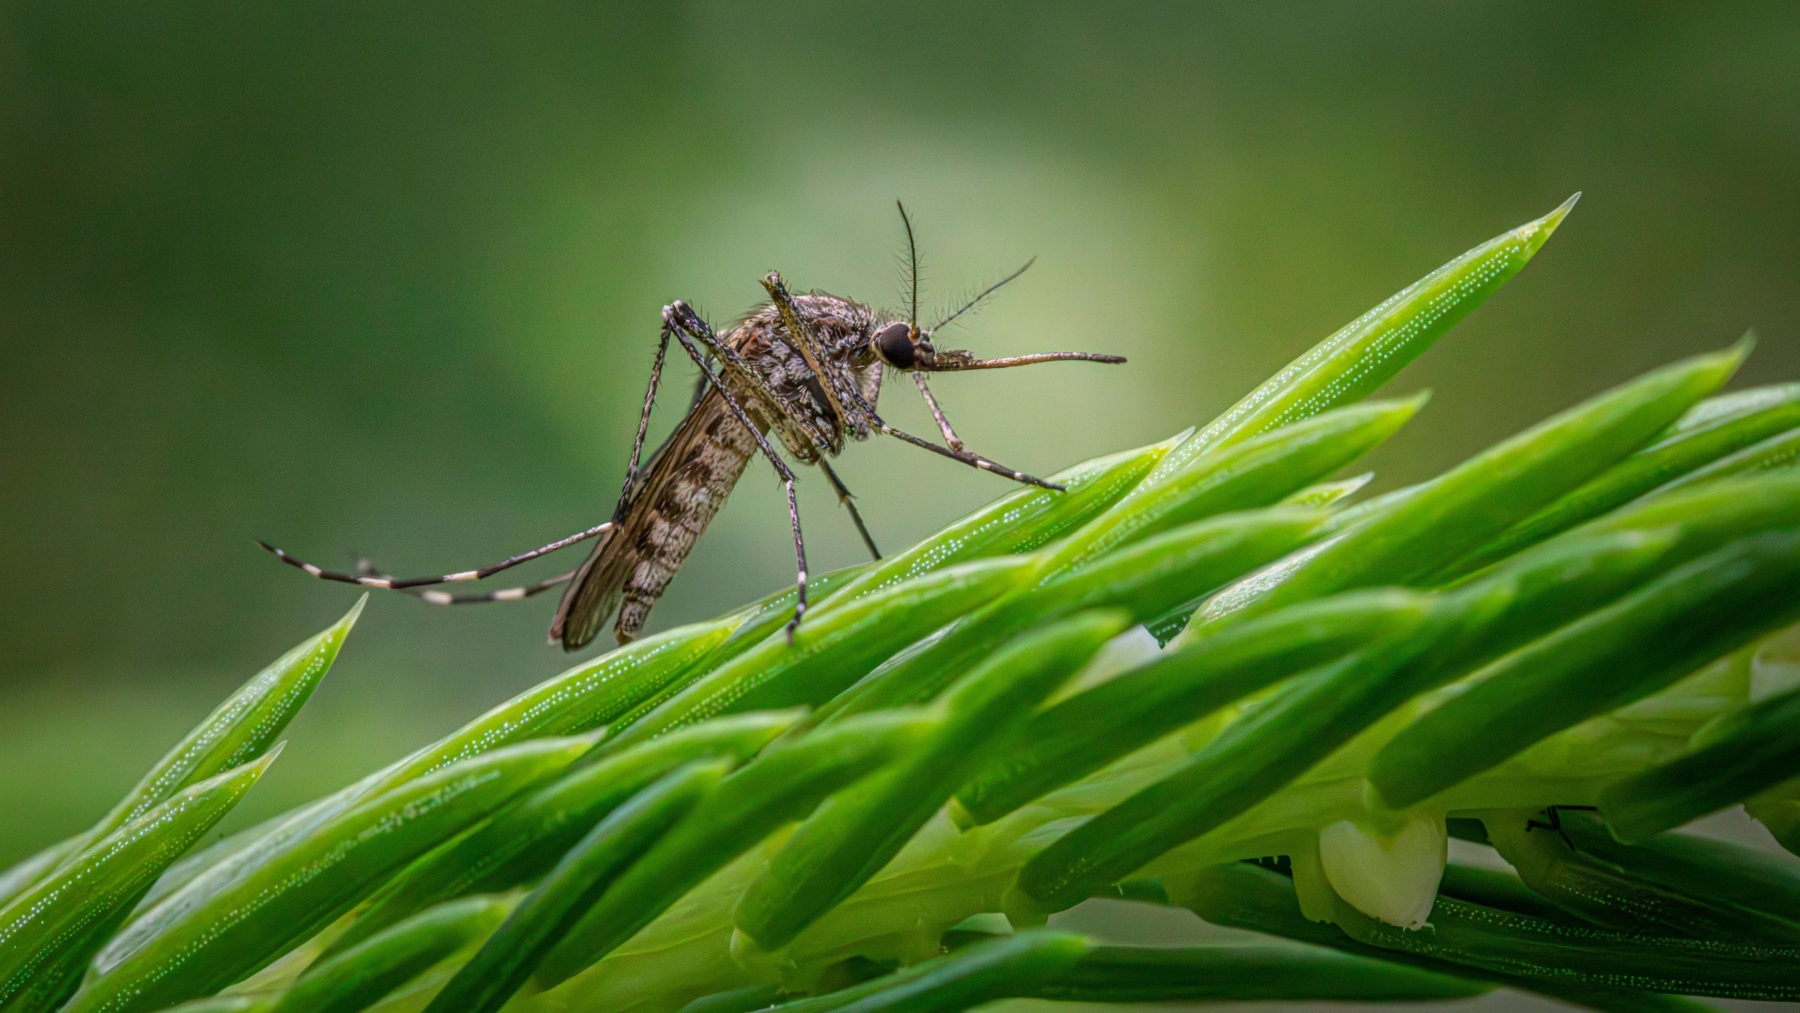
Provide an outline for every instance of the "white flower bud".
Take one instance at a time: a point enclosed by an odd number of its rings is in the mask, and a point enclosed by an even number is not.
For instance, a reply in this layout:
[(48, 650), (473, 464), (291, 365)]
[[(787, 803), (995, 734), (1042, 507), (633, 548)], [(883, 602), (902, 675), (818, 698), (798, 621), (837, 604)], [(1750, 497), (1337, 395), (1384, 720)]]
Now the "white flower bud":
[(1447, 853), (1446, 825), (1441, 818), (1412, 815), (1392, 833), (1385, 833), (1345, 819), (1329, 825), (1319, 832), (1319, 858), (1328, 883), (1342, 899), (1366, 915), (1403, 928), (1423, 927), (1432, 909), (1444, 869)]

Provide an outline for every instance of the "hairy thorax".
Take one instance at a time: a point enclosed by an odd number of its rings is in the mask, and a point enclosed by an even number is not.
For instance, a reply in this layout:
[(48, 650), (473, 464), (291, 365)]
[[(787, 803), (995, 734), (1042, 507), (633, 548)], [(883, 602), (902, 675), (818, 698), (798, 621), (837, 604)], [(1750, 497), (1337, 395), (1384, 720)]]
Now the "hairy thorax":
[(765, 306), (745, 318), (723, 338), (761, 379), (767, 391), (782, 402), (781, 409), (765, 404), (761, 393), (743, 389), (744, 384), (731, 384), (734, 393), (759, 427), (775, 433), (794, 458), (809, 464), (842, 451), (847, 439), (864, 440), (871, 434), (860, 412), (848, 412), (847, 420), (834, 413), (825, 386), (829, 382), (843, 405), (858, 397), (873, 408), (879, 394), (881, 368), (867, 346), (875, 322), (872, 310), (856, 302), (827, 294), (813, 293), (795, 296), (795, 308), (810, 325), (826, 358), (826, 377), (818, 376), (792, 341), (773, 306)]

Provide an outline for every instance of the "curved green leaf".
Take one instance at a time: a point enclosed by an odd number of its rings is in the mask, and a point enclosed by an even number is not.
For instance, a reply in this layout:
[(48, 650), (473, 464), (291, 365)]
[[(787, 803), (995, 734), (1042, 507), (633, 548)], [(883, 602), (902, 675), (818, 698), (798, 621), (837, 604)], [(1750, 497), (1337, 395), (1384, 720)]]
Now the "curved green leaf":
[(648, 854), (630, 866), (540, 964), (536, 977), (548, 988), (592, 964), (648, 924), (694, 886), (784, 824), (802, 819), (827, 797), (873, 771), (930, 735), (942, 719), (934, 714), (896, 711), (868, 716), (782, 741), (724, 780)]
[(345, 947), (431, 904), (469, 892), (506, 890), (550, 869), (568, 848), (609, 812), (673, 769), (695, 759), (720, 756), (741, 763), (795, 723), (801, 713), (790, 711), (723, 717), (669, 733), (590, 763), (580, 763), (552, 783), (536, 789), (476, 829), (411, 866), (372, 908), (362, 914), (333, 947)]
[(718, 668), (712, 670), (625, 729), (603, 748), (611, 751), (730, 710), (761, 710), (820, 703), (836, 694), (896, 650), (988, 601), (1029, 576), (1028, 558), (1006, 557), (962, 564), (930, 573), (858, 600), (801, 625), (791, 645), (780, 631)]
[(1521, 269), (1545, 243), (1580, 197), (1577, 193), (1547, 215), (1480, 244), (1393, 295), (1303, 354), (1189, 439), (1170, 452), (1143, 483), (1148, 490), (1202, 454), (1368, 396), (1420, 354)]
[(439, 905), (398, 923), (353, 946), (310, 965), (274, 1006), (275, 1013), (357, 1013), (450, 955), (488, 934), (505, 919), (510, 904), (493, 897), (471, 897)]
[(1685, 416), (1673, 431), (1531, 516), (1513, 525), (1488, 545), (1443, 571), (1450, 574), (1471, 572), (1656, 489), (1666, 493), (1689, 483), (1722, 477), (1715, 464), (1738, 456), (1736, 452), (1800, 425), (1800, 383), (1750, 392), (1759, 396), (1742, 401), (1739, 410), (1707, 412), (1699, 421)]
[(1326, 515), (1317, 512), (1284, 507), (1226, 515), (1186, 525), (1112, 553), (1081, 569), (1017, 592), (967, 615), (943, 633), (895, 656), (819, 711), (820, 723), (928, 700), (998, 645), (1043, 621), (1088, 608), (1122, 608), (1137, 622), (1146, 621), (1294, 548), (1308, 540)]
[(1651, 693), (1739, 646), (1800, 616), (1800, 598), (1790, 594), (1800, 576), (1800, 533), (1770, 533), (1746, 539), (1676, 569), (1618, 601), (1512, 653), (1477, 675), (1474, 685), (1401, 731), (1371, 761), (1369, 779), (1390, 807), (1406, 808), (1498, 763), (1552, 733)]
[[(156, 876), (222, 818), (258, 780), (280, 750), (274, 750), (257, 759), (187, 787), (130, 820), (63, 863), (59, 869), (36, 883), (0, 910), (0, 1004), (8, 1001), (45, 973), (48, 963), (63, 958), (67, 947), (79, 941), (98, 945), (87, 930), (121, 913)], [(77, 965), (90, 954), (83, 952), (73, 956)]]
[(1749, 705), (1721, 719), (1691, 751), (1664, 764), (1626, 776), (1604, 787), (1599, 800), (1608, 824), (1619, 840), (1635, 843), (1751, 797), (1800, 774), (1800, 690), (1791, 690)]
[(1456, 559), (1598, 473), (1649, 440), (1695, 403), (1730, 378), (1749, 349), (1740, 345), (1722, 352), (1690, 358), (1645, 375), (1557, 415), (1473, 457), (1329, 541), (1272, 580), (1257, 576), (1217, 596), (1203, 608), (1185, 636), (1201, 636), (1227, 620), (1236, 621), (1277, 606), (1352, 587), (1423, 581), (1448, 559)]
[(797, 829), (742, 895), (733, 918), (739, 930), (764, 949), (778, 949), (857, 889), (883, 867), (989, 756), (1012, 749), (1016, 730), (1033, 709), (1128, 624), (1128, 616), (1114, 611), (1082, 613), (1019, 637), (954, 683), (936, 703), (944, 719), (932, 736), (877, 775), (834, 796)]
[(624, 869), (642, 856), (730, 770), (729, 761), (693, 761), (659, 779), (599, 822), (560, 860), (540, 884), (526, 896), (498, 930), (432, 1000), (427, 1013), (493, 1013), (523, 985), (541, 959), (595, 903)]
[(1168, 651), (1151, 663), (1061, 701), (1030, 717), (1013, 746), (993, 756), (975, 779), (958, 793), (957, 801), (972, 823), (987, 823), (1241, 697), (1388, 635), (1394, 635), (1421, 623), (1430, 605), (1428, 596), (1394, 589), (1348, 593), (1291, 607), (1180, 649)]
[(590, 746), (582, 739), (547, 739), (510, 746), (459, 762), (354, 805), (258, 861), (248, 872), (188, 905), (180, 893), (163, 902), (174, 911), (152, 909), (140, 918), (156, 930), (121, 936), (131, 945), (110, 947), (67, 1009), (72, 1013), (150, 1010), (210, 993), (245, 977), (344, 913), (392, 873), (514, 797), (564, 768)]

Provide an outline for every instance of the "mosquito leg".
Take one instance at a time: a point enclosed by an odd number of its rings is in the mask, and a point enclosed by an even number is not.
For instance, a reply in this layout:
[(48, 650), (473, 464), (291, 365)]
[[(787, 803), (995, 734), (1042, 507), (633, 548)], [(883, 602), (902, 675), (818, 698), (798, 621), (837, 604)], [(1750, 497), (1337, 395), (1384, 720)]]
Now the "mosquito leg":
[(837, 493), (841, 504), (848, 510), (855, 525), (873, 559), (880, 560), (882, 556), (855, 505), (853, 496), (825, 459), (821, 457), (817, 463)]
[(533, 584), (473, 594), (455, 594), (437, 590), (410, 588), (399, 589), (404, 593), (410, 594), (429, 604), (438, 605), (457, 605), (522, 600), (567, 583), (571, 580), (577, 571), (572, 570)]
[[(769, 395), (767, 399), (770, 403), (779, 403), (779, 398), (765, 389), (766, 385), (736, 350), (718, 339), (710, 326), (685, 302), (678, 300), (664, 308), (665, 325), (671, 327), (678, 338), (685, 338), (700, 342), (708, 352), (717, 358), (725, 373), (749, 387)], [(684, 345), (702, 370), (701, 384), (710, 383), (718, 387), (719, 380), (705, 360), (694, 353), (694, 349), (683, 339)], [(721, 391), (730, 402), (734, 396), (720, 387)]]
[(872, 429), (979, 469), (1001, 475), (1019, 482), (1038, 486), (1055, 491), (1064, 491), (1065, 487), (1015, 470), (961, 448), (952, 449), (941, 447), (891, 426), (881, 419), (867, 399), (857, 392), (851, 391), (852, 398), (868, 426)]
[(791, 647), (798, 626), (807, 607), (807, 560), (798, 508), (794, 477), (790, 474), (784, 477), (784, 484), (787, 497), (797, 565), (797, 592), (795, 613), (785, 628), (786, 641)]
[(622, 519), (627, 510), (634, 485), (637, 480), (643, 446), (661, 376), (670, 339), (670, 326), (666, 321), (661, 332), (634, 441), (626, 478), (615, 509), (614, 522)]
[(928, 386), (924, 372), (913, 371), (911, 375), (948, 445), (952, 450), (964, 451), (966, 447), (954, 431)]
[[(457, 594), (420, 587), (406, 587), (395, 589), (430, 604), (443, 605), (474, 604), (521, 600), (566, 583), (571, 579), (576, 571), (569, 571), (534, 584), (470, 594)], [(366, 557), (359, 557), (356, 561), (354, 571), (358, 577), (391, 578)]]
[(1003, 476), (1024, 484), (1029, 484), (1055, 491), (1064, 491), (1065, 487), (1009, 468), (991, 460), (963, 450), (954, 450), (939, 446), (895, 428), (876, 417), (873, 424), (878, 431), (976, 468)]
[[(1019, 482), (1038, 486), (1055, 491), (1064, 491), (1065, 487), (1018, 471), (966, 450), (959, 445), (953, 449), (939, 446), (889, 425), (876, 412), (872, 404), (860, 393), (852, 390), (851, 397), (865, 423), (872, 429), (979, 469), (1001, 475)], [(948, 436), (954, 437), (931, 397), (927, 392), (927, 399), (934, 409)]]
[[(733, 350), (716, 339), (708, 325), (682, 303), (664, 308), (664, 319), (670, 330), (705, 377), (720, 394), (740, 423), (750, 432), (760, 451), (771, 464), (783, 481), (788, 502), (797, 563), (797, 593), (795, 614), (786, 627), (786, 638), (791, 645), (796, 630), (807, 608), (807, 589), (808, 569), (798, 508), (795, 476), (786, 462), (778, 455), (729, 388), (711, 369), (700, 350), (693, 343), (695, 338), (708, 345), (728, 368), (739, 368), (755, 383), (754, 377)], [(685, 311), (686, 319), (677, 318), (680, 311)]]
[(849, 425), (850, 419), (843, 403), (855, 395), (854, 389), (839, 389), (839, 374), (825, 367), (823, 350), (818, 347), (818, 340), (800, 314), (779, 273), (772, 272), (761, 280), (794, 346), (798, 350), (817, 379), (829, 405), (840, 425)]
[(609, 521), (486, 567), (436, 576), (404, 578), (399, 579), (360, 572), (352, 573), (325, 569), (299, 559), (259, 539), (258, 544), (284, 562), (319, 579), (375, 588), (399, 590), (429, 585), (478, 580), (604, 533), (613, 527), (613, 522)]

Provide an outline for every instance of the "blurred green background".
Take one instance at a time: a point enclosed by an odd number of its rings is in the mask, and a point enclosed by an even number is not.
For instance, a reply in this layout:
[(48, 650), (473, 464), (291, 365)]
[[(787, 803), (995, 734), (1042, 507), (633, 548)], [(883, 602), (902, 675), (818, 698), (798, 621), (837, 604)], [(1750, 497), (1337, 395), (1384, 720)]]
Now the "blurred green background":
[[(401, 574), (476, 566), (603, 519), (616, 495), (664, 301), (683, 296), (724, 321), (754, 303), (762, 272), (883, 305), (899, 302), (897, 197), (914, 211), (933, 306), (1038, 254), (1038, 265), (964, 329), (961, 343), (987, 354), (1076, 347), (1130, 355), (1126, 368), (1065, 366), (943, 379), (938, 394), (972, 446), (1039, 473), (1201, 423), (1308, 345), (1441, 261), (1584, 190), (1583, 203), (1534, 265), (1397, 383), (1438, 392), (1426, 414), (1374, 461), (1385, 485), (1418, 478), (1539, 417), (1648, 366), (1759, 330), (1763, 340), (1741, 383), (1800, 378), (1800, 5), (1567, 3), (1131, 5), (1034, 3), (519, 5), (361, 3), (0, 4), (0, 846), (0, 863), (89, 823), (228, 689), (352, 604), (353, 590), (308, 581), (255, 549), (256, 536), (332, 565), (364, 552)], [(378, 597), (239, 824), (361, 774), (569, 663), (542, 642), (551, 602), (450, 611)], [(655, 629), (714, 614), (792, 579), (782, 499), (756, 465), (654, 615)], [(1002, 481), (884, 441), (851, 449), (841, 466), (881, 543), (902, 546), (1007, 489)], [(855, 532), (816, 478), (802, 492), (816, 571), (859, 560)], [(922, 433), (932, 428), (910, 387), (889, 387), (888, 415)], [(664, 399), (663, 431), (684, 399)]]

